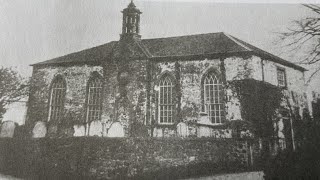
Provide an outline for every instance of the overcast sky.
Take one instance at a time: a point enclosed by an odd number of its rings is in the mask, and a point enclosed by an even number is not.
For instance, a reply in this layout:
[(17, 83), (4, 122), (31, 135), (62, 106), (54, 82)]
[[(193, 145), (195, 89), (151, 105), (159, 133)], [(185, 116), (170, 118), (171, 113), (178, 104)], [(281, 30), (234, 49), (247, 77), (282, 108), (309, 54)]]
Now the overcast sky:
[[(17, 66), (21, 69), (25, 69), (30, 64), (42, 61), (84, 49), (103, 44), (113, 40), (118, 40), (121, 32), (121, 27), (122, 15), (120, 11), (128, 5), (129, 0), (0, 0), (0, 61), (2, 66)], [(150, 1), (134, 0), (135, 4), (143, 13), (141, 19), (141, 32), (142, 38), (149, 38), (217, 32), (223, 31), (277, 55), (281, 52), (277, 43), (275, 43), (277, 36), (276, 32), (284, 31), (290, 24), (292, 20), (298, 20), (304, 17), (312, 15), (310, 11), (301, 5), (295, 4), (240, 4), (230, 3), (226, 4), (209, 2), (210, 0), (197, 1), (197, 3), (190, 1), (186, 2), (181, 0), (169, 1)], [(289, 60), (296, 60), (295, 57), (288, 59), (288, 55), (280, 55)]]

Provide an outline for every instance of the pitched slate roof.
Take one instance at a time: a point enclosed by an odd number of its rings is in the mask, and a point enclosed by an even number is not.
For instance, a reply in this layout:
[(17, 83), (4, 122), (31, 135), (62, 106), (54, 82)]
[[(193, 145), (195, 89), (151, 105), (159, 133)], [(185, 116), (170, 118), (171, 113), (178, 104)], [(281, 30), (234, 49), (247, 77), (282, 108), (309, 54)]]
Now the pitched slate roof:
[(78, 64), (84, 63), (82, 64), (99, 63), (106, 59), (105, 58), (105, 57), (109, 57), (112, 52), (113, 48), (113, 46), (118, 42), (114, 41), (113, 41), (108, 43), (98, 46), (92, 48), (69, 54), (59, 57), (41, 62), (34, 64), (32, 64), (32, 66), (43, 65), (49, 65), (60, 64), (58, 65), (67, 64), (71, 64), (69, 63), (75, 64), (80, 63)]
[(211, 33), (209, 34), (203, 34), (183, 36), (165, 38), (149, 39), (142, 40), (142, 42), (148, 49), (151, 54), (155, 57), (181, 56), (192, 55), (212, 54), (217, 53), (224, 53), (241, 52), (247, 50), (241, 46), (240, 46), (233, 41), (223, 33)]
[[(267, 58), (269, 60), (303, 71), (307, 69), (269, 53), (239, 39), (221, 32), (218, 33), (213, 33), (192, 35), (172, 37), (149, 39), (143, 39), (138, 43), (140, 47), (150, 59), (182, 57), (191, 56), (201, 56), (218, 54), (228, 55), (246, 53), (254, 54), (258, 56)], [(112, 57), (112, 52), (119, 46), (117, 45), (118, 41), (114, 41), (106, 44), (63, 56), (35, 64), (32, 65), (52, 65), (57, 64), (61, 65), (65, 64), (90, 63), (100, 63)]]

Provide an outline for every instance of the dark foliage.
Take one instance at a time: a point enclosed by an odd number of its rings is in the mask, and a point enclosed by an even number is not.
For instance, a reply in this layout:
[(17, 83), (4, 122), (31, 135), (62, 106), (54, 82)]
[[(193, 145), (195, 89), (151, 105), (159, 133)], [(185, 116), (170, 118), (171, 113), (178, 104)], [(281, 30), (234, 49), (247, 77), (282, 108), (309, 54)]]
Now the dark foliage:
[(134, 121), (131, 125), (130, 132), (130, 136), (133, 137), (148, 137), (149, 135), (148, 136), (148, 131), (147, 126), (142, 123), (138, 122), (139, 121)]
[(22, 77), (14, 70), (10, 68), (0, 67), (0, 119), (1, 121), (3, 115), (6, 111), (6, 105), (10, 104), (12, 102), (20, 100), (23, 97), (27, 95), (27, 91), (26, 86), (27, 88), (27, 83), (23, 81)]
[(276, 157), (270, 159), (265, 168), (264, 172), (267, 180), (270, 179), (280, 180), (285, 179), (294, 179), (320, 179), (320, 130), (319, 132), (320, 126), (319, 122), (311, 120), (309, 116), (305, 116), (300, 124), (299, 129), (296, 129), (298, 135), (296, 140), (298, 145), (295, 151), (289, 148), (284, 151), (279, 153)]
[(225, 139), (218, 140), (206, 138), (196, 139), (176, 139), (138, 138), (101, 138), (90, 137), (86, 138), (60, 138), (26, 139), (0, 139), (0, 172), (28, 179), (173, 179), (215, 174), (220, 173), (236, 172), (248, 170), (248, 166), (244, 158), (246, 153), (241, 148), (245, 147), (246, 141), (237, 141), (230, 139)]
[[(261, 138), (270, 138), (274, 136), (273, 122), (276, 112), (280, 107), (283, 97), (282, 90), (276, 86), (272, 85), (268, 83), (259, 81), (252, 79), (246, 79), (244, 80), (239, 80), (231, 82), (231, 86), (238, 97), (240, 101), (241, 107), (241, 114), (244, 120), (251, 122), (246, 124), (247, 128), (253, 132), (256, 137)], [(241, 126), (236, 124), (235, 124), (235, 126)]]
[(14, 131), (14, 138), (17, 139), (25, 139), (27, 134), (28, 134), (28, 130), (25, 125), (20, 125), (22, 126), (17, 125)]
[(313, 117), (315, 121), (320, 122), (320, 99), (318, 99), (314, 102), (312, 102), (313, 116)]
[(250, 121), (236, 120), (231, 120), (233, 121), (228, 121), (226, 122), (226, 126), (231, 129), (232, 129), (232, 134), (233, 132), (232, 137), (235, 138), (242, 138), (241, 133), (242, 132), (244, 132), (248, 130), (253, 130), (253, 126), (251, 122)]

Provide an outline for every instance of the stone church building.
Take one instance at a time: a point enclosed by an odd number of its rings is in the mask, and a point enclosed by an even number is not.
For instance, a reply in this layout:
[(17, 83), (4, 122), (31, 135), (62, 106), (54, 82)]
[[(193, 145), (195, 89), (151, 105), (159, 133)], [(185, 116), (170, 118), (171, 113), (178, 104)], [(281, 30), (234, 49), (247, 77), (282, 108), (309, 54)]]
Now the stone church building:
[[(269, 53), (223, 32), (148, 39), (143, 39), (140, 33), (140, 18), (142, 13), (132, 2), (122, 11), (123, 15), (122, 33), (118, 42), (114, 41), (95, 47), (42, 62), (33, 64), (33, 71), (31, 89), (29, 100), (26, 125), (32, 128), (46, 126), (45, 136), (53, 135), (65, 127), (69, 127), (70, 133), (74, 136), (126, 137), (145, 133), (149, 136), (159, 137), (182, 136), (196, 136), (232, 137), (232, 133), (228, 128), (226, 124), (233, 121), (246, 121), (242, 111), (243, 106), (237, 93), (230, 85), (233, 81), (246, 80), (252, 80), (269, 84), (282, 89), (285, 93), (288, 101), (284, 101), (284, 109), (292, 109), (300, 115), (307, 106), (306, 101), (304, 75), (304, 68)], [(278, 133), (279, 137), (285, 136), (281, 132), (283, 125), (282, 119), (287, 118), (279, 111), (279, 120), (276, 126), (280, 128)]]

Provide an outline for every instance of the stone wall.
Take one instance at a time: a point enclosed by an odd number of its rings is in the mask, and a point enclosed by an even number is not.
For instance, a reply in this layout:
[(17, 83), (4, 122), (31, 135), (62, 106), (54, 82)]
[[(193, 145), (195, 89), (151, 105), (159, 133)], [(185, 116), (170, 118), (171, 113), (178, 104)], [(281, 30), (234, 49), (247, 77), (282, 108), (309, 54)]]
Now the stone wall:
[(253, 142), (251, 141), (224, 139), (217, 140), (205, 138), (189, 139), (139, 139), (117, 138), (69, 138), (67, 139), (40, 139), (36, 140), (0, 139), (0, 172), (25, 178), (36, 179), (109, 179), (173, 179), (220, 173), (225, 173), (239, 171), (246, 171), (250, 169), (257, 157), (252, 158), (254, 153), (252, 152)]
[(104, 65), (104, 88), (105, 86), (103, 105), (102, 122), (105, 123), (107, 129), (115, 122), (120, 122), (125, 129), (126, 137), (133, 133), (130, 128), (130, 125), (134, 123), (143, 124), (146, 120), (147, 92), (148, 94), (147, 85), (147, 60), (136, 60), (134, 61), (127, 61), (123, 63), (117, 63), (109, 62)]
[[(305, 81), (304, 77), (304, 73), (300, 71), (293, 68), (290, 68), (276, 63), (269, 60), (263, 60), (264, 72), (264, 77), (265, 81), (269, 83), (277, 86), (278, 85), (277, 76), (277, 67), (284, 68), (286, 73), (287, 87), (285, 91), (285, 96), (288, 98), (289, 102), (289, 107), (290, 105), (294, 112), (295, 111), (294, 109), (298, 110), (300, 117), (303, 113), (303, 109), (307, 108), (308, 110), (308, 102), (307, 98)], [(284, 102), (284, 106), (288, 106), (288, 102)]]
[(34, 67), (31, 84), (29, 100), (29, 105), (27, 113), (27, 121), (25, 125), (33, 127), (35, 123), (40, 121), (44, 122), (48, 122), (48, 110), (50, 91), (50, 86), (53, 80), (57, 75), (61, 75), (65, 79), (66, 83), (66, 88), (65, 109), (66, 113), (71, 113), (73, 120), (76, 124), (83, 124), (86, 110), (85, 112), (86, 89), (87, 83), (91, 75), (95, 71), (102, 75), (102, 67), (98, 66), (82, 65), (84, 66), (68, 66)]
[[(198, 60), (186, 61), (166, 62), (168, 61), (160, 62), (154, 62), (151, 68), (152, 75), (151, 92), (152, 96), (151, 103), (151, 117), (149, 121), (154, 127), (153, 131), (159, 136), (175, 136), (176, 132), (176, 125), (180, 122), (195, 122), (199, 120), (202, 111), (201, 88), (201, 80), (203, 76), (208, 70), (213, 69), (223, 75), (223, 72), (221, 72), (221, 63), (220, 59), (200, 59)], [(160, 77), (165, 74), (169, 74), (174, 79), (175, 83), (174, 92), (175, 90), (175, 108), (174, 125), (162, 125), (157, 122), (159, 121), (158, 106), (157, 106), (159, 95), (159, 86), (158, 84)]]
[(194, 121), (199, 119), (199, 114), (202, 110), (201, 109), (202, 104), (201, 99), (201, 80), (203, 76), (208, 70), (213, 68), (222, 74), (220, 67), (220, 60), (216, 59), (210, 60), (206, 59), (202, 61), (184, 61), (180, 62), (181, 70), (181, 95), (182, 93), (181, 100), (181, 115), (182, 121)]
[[(151, 104), (152, 118), (149, 120), (154, 122), (155, 127), (154, 131), (159, 132), (164, 130), (170, 134), (175, 135), (174, 129), (167, 126), (159, 125), (158, 122), (157, 101), (159, 88), (157, 82), (164, 73), (169, 73), (178, 81), (179, 87), (175, 86), (175, 90), (179, 92), (175, 95), (178, 96), (180, 91), (181, 97), (176, 97), (176, 110), (178, 115), (173, 126), (180, 122), (199, 122), (201, 118), (199, 114), (203, 111), (202, 108), (201, 80), (203, 76), (209, 69), (213, 69), (221, 75), (224, 82), (225, 80), (225, 101), (226, 119), (227, 121), (238, 120), (243, 120), (241, 113), (241, 105), (237, 96), (229, 84), (233, 81), (247, 79), (254, 79), (259, 81), (263, 81), (263, 73), (261, 61), (261, 58), (254, 56), (235, 56), (231, 57), (216, 59), (203, 59), (187, 61), (163, 62), (155, 62), (152, 67), (153, 78), (151, 88), (152, 86), (153, 101)], [(204, 124), (213, 125), (208, 121), (207, 123), (203, 122)], [(271, 71), (269, 67), (267, 67), (267, 72)]]
[(247, 79), (251, 79), (262, 80), (262, 76), (261, 69), (259, 66), (259, 62), (257, 61), (257, 57), (253, 56), (246, 56), (242, 57), (232, 56), (234, 57), (229, 57), (224, 60), (226, 72), (226, 80), (229, 81)]
[[(304, 108), (307, 107), (305, 94), (303, 73), (292, 68), (286, 67), (265, 59), (262, 62), (261, 57), (251, 56), (236, 56), (218, 59), (179, 60), (173, 61), (157, 61), (139, 60), (131, 61), (127, 60), (117, 61), (106, 61), (107, 63), (101, 66), (92, 66), (88, 65), (76, 66), (70, 66), (34, 67), (28, 113), (28, 122), (33, 127), (36, 121), (47, 121), (48, 117), (48, 108), (49, 90), (52, 79), (59, 74), (65, 78), (67, 86), (67, 91), (65, 105), (65, 109), (73, 114), (77, 137), (85, 134), (80, 132), (84, 130), (86, 88), (87, 82), (92, 72), (97, 71), (104, 79), (103, 107), (102, 112), (101, 121), (96, 123), (97, 130), (91, 133), (92, 135), (107, 136), (108, 130), (114, 122), (119, 122), (124, 128), (125, 136), (129, 136), (135, 133), (135, 128), (130, 127), (140, 127), (145, 124), (149, 131), (149, 136), (154, 131), (162, 136), (175, 136), (176, 132), (176, 125), (180, 122), (192, 122), (198, 123), (201, 118), (202, 107), (201, 80), (203, 76), (210, 68), (221, 74), (222, 79), (225, 83), (225, 99), (226, 121), (243, 120), (241, 112), (241, 105), (237, 95), (230, 86), (231, 82), (237, 80), (252, 79), (269, 83), (277, 86), (277, 74), (276, 70), (278, 66), (286, 69), (288, 87), (285, 94), (289, 97), (290, 105), (294, 111), (298, 110), (301, 116)], [(173, 125), (160, 125), (158, 122), (158, 116), (159, 78), (166, 73), (170, 74), (175, 79), (175, 107), (176, 113), (174, 118), (175, 122)], [(201, 122), (208, 125), (213, 125), (208, 121)], [(286, 107), (287, 102), (284, 102), (284, 107)]]
[[(141, 125), (145, 122), (146, 108), (146, 61), (138, 61), (127, 62), (125, 67), (121, 67), (121, 64), (114, 64), (111, 62), (104, 66), (93, 66), (89, 65), (75, 66), (54, 66), (34, 67), (32, 78), (32, 84), (29, 102), (30, 106), (28, 110), (28, 124), (33, 128), (36, 122), (46, 122), (48, 119), (48, 112), (50, 85), (55, 76), (62, 75), (66, 82), (67, 87), (65, 103), (65, 112), (72, 114), (72, 119), (69, 120), (73, 122), (76, 136), (81, 136), (85, 135), (84, 129), (89, 127), (93, 130), (86, 130), (89, 134), (101, 136), (107, 136), (108, 130), (114, 122), (120, 122), (124, 128), (127, 137), (129, 134), (129, 123), (140, 121)], [(87, 83), (93, 72), (98, 72), (104, 79), (103, 107), (102, 109), (101, 122), (95, 122), (97, 128), (93, 128), (89, 125), (84, 125), (85, 117), (85, 106), (87, 89)]]
[(284, 68), (286, 73), (287, 81), (287, 86), (289, 90), (294, 91), (300, 94), (302, 94), (306, 92), (305, 82), (304, 77), (304, 73), (300, 71), (293, 68), (288, 67), (274, 62), (269, 60), (265, 60), (263, 61), (264, 65), (264, 73), (265, 81), (277, 86), (278, 85), (277, 78), (277, 67)]

